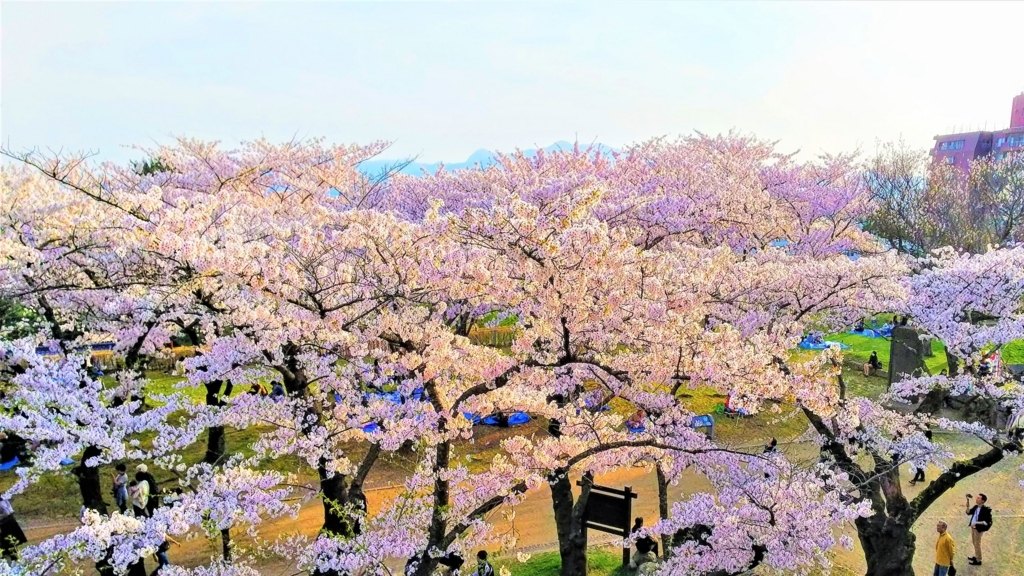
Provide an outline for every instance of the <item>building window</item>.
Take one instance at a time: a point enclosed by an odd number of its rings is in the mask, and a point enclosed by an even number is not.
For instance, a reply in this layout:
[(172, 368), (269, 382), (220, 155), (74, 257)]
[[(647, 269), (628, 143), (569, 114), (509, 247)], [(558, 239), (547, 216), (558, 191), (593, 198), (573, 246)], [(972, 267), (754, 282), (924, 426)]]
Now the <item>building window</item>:
[(953, 156), (947, 156), (945, 159), (945, 160), (947, 164), (953, 164), (955, 161), (955, 157)]
[(1003, 145), (1006, 139), (1004, 138), (999, 138), (997, 141), (997, 142), (996, 146), (999, 147)]
[(1008, 147), (1016, 147), (1024, 145), (1024, 134), (1019, 136), (1011, 136), (1006, 139)]
[(963, 140), (958, 140), (956, 141), (952, 141), (942, 142), (940, 145), (940, 150), (959, 150), (963, 148), (965, 141)]

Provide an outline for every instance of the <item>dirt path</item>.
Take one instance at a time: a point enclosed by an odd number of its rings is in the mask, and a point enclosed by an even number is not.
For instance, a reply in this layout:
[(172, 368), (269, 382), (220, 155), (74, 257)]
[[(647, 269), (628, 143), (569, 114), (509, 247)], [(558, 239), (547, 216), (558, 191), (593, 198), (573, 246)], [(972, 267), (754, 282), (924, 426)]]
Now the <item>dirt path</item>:
[[(934, 537), (932, 526), (937, 519), (946, 519), (957, 545), (957, 566), (961, 574), (972, 576), (1024, 575), (1024, 491), (1019, 484), (1022, 477), (1019, 459), (1013, 459), (977, 474), (944, 496), (929, 509), (917, 526), (918, 544), (914, 563), (917, 574), (930, 574), (933, 563)], [(514, 520), (506, 521), (498, 509), (488, 517), (498, 533), (514, 531), (518, 534), (518, 550), (533, 552), (558, 549), (552, 511), (550, 491), (546, 486), (529, 493), (517, 508)], [(597, 476), (596, 483), (615, 487), (630, 486), (640, 496), (634, 502), (634, 515), (644, 517), (650, 524), (658, 518), (657, 482), (655, 474), (649, 469), (635, 467)], [(966, 492), (985, 492), (994, 510), (994, 529), (984, 536), (985, 564), (981, 568), (966, 565), (966, 556), (973, 554), (962, 501)], [(267, 537), (288, 533), (315, 534), (323, 521), (322, 506), (315, 500), (303, 507), (297, 519), (285, 518), (269, 522), (260, 529)], [(170, 549), (171, 562), (186, 566), (199, 565), (219, 553), (219, 541), (196, 539)], [(836, 574), (864, 574), (863, 556), (858, 543), (853, 551), (836, 553)], [(675, 501), (695, 492), (708, 490), (709, 486), (703, 477), (686, 472), (678, 484), (670, 488), (671, 500)], [(380, 488), (366, 493), (371, 513), (378, 511), (399, 492), (398, 488)], [(294, 568), (271, 558), (260, 563), (260, 571), (268, 576), (286, 576), (294, 573)], [(74, 526), (70, 522), (28, 529), (30, 538), (33, 542)], [(783, 448), (791, 457), (810, 458), (815, 454), (810, 446), (791, 445)], [(591, 543), (597, 545), (608, 542), (614, 537), (592, 532)], [(910, 487), (903, 483), (907, 498), (913, 498), (924, 486)], [(933, 479), (940, 471), (931, 468), (927, 478)], [(395, 559), (393, 567), (398, 568), (405, 562)], [(249, 543), (247, 539), (239, 536), (238, 542)], [(963, 443), (962, 448), (969, 449), (968, 443)]]

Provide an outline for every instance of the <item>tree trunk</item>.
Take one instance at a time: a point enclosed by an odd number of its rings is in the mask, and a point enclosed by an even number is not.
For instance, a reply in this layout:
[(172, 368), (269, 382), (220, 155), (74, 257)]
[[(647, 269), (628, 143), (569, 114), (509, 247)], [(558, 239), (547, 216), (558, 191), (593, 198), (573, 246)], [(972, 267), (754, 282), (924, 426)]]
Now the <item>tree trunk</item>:
[[(661, 520), (669, 520), (669, 501), (668, 490), (669, 484), (668, 479), (663, 469), (660, 464), (656, 464), (657, 477), (659, 497), (659, 514)], [(673, 543), (673, 534), (661, 534), (662, 557), (668, 560), (671, 556), (671, 550)]]
[[(208, 430), (208, 442), (206, 454), (203, 462), (213, 465), (221, 464), (226, 453), (226, 448), (225, 431), (223, 426), (211, 426)], [(223, 382), (218, 380), (206, 383), (206, 405), (214, 408), (220, 405), (220, 394), (223, 386)]]
[(231, 542), (230, 529), (222, 529), (221, 532), (222, 548), (222, 552), (223, 558), (225, 562), (230, 563), (231, 561)]
[(86, 465), (86, 461), (92, 458), (100, 456), (100, 450), (94, 446), (89, 446), (84, 451), (81, 464), (75, 467), (74, 473), (78, 481), (84, 507), (95, 510), (101, 514), (108, 514), (107, 506), (103, 499), (100, 479), (99, 468)]
[[(442, 547), (445, 539), (447, 528), (445, 513), (450, 505), (450, 486), (448, 481), (443, 479), (442, 473), (450, 468), (451, 442), (445, 441), (437, 445), (435, 452), (435, 459), (434, 466), (435, 478), (433, 490), (432, 516), (428, 531), (427, 545), (415, 572), (415, 576), (430, 576), (438, 566), (438, 559), (430, 555), (432, 549), (436, 547)], [(439, 430), (445, 432), (443, 420)], [(431, 394), (432, 398), (436, 397), (436, 392)], [(442, 548), (442, 552), (446, 551)]]
[(948, 376), (951, 378), (955, 377), (959, 375), (959, 359), (954, 355), (947, 349), (945, 352), (948, 366)]
[(588, 571), (587, 552), (587, 533), (582, 521), (582, 515), (579, 508), (575, 506), (571, 480), (568, 471), (560, 470), (555, 473), (555, 481), (551, 483), (552, 501), (559, 544), (559, 552), (561, 560), (560, 576), (586, 576)]
[(226, 445), (225, 430), (223, 426), (212, 426), (208, 428), (208, 444), (206, 453), (203, 461), (208, 464), (215, 465), (221, 464), (226, 452)]
[(375, 443), (371, 445), (350, 482), (348, 490), (348, 501), (355, 509), (356, 516), (351, 519), (353, 534), (362, 534), (362, 521), (368, 513), (368, 504), (363, 488), (368, 474), (378, 459), (381, 452), (381, 446)]
[(322, 533), (350, 538), (353, 534), (350, 524), (347, 520), (344, 511), (344, 507), (348, 500), (346, 480), (343, 475), (336, 473), (329, 477), (325, 464), (323, 461), (318, 469), (322, 494), (324, 513), (324, 522), (322, 528)]
[(877, 514), (867, 518), (858, 518), (855, 523), (858, 531), (858, 536), (864, 551), (867, 567), (866, 576), (915, 576), (912, 565), (916, 543), (916, 538), (910, 528), (883, 514)]
[[(324, 511), (324, 522), (320, 532), (321, 536), (335, 536), (345, 538), (351, 537), (352, 533), (346, 520), (343, 511), (347, 496), (347, 489), (344, 476), (337, 473), (328, 478), (325, 463), (322, 459), (318, 471)], [(339, 576), (339, 572), (335, 570), (323, 570), (317, 569), (312, 572), (312, 576)]]

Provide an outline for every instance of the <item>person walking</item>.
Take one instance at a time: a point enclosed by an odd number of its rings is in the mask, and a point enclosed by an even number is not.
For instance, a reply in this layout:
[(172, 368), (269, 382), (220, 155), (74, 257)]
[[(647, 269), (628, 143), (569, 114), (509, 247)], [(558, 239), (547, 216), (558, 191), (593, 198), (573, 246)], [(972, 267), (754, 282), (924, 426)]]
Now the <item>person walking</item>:
[(149, 498), (149, 488), (148, 483), (144, 480), (134, 480), (129, 483), (128, 490), (133, 509), (134, 516), (137, 518), (149, 517), (147, 506)]
[(170, 542), (176, 545), (181, 545), (168, 535), (164, 534), (164, 540), (157, 549), (156, 558), (158, 565), (151, 574), (150, 576), (156, 576), (161, 570), (163, 568), (170, 565), (170, 563), (166, 553), (169, 549)]
[(967, 509), (966, 513), (971, 519), (969, 523), (971, 528), (972, 542), (976, 556), (968, 557), (968, 564), (982, 566), (982, 534), (990, 529), (992, 525), (992, 515), (991, 508), (985, 505), (987, 501), (987, 495), (980, 493), (975, 499), (975, 505), (971, 507), (971, 495), (967, 494)]
[(127, 566), (126, 576), (147, 576), (145, 569), (145, 564), (144, 559), (140, 557), (138, 559)]
[[(921, 458), (914, 459), (913, 465), (916, 473), (910, 482), (910, 485), (915, 485), (916, 483), (925, 481), (925, 474), (926, 462)], [(929, 429), (924, 432), (924, 436), (930, 443), (932, 439), (932, 433)]]
[[(632, 569), (636, 569), (644, 563), (657, 561), (657, 543), (649, 535), (645, 535), (638, 538), (635, 543), (636, 547), (636, 551), (630, 560), (629, 567)], [(637, 517), (631, 531), (632, 535), (643, 529), (643, 517)]]
[(948, 526), (946, 522), (940, 520), (937, 524), (936, 529), (939, 535), (936, 543), (935, 564), (933, 576), (950, 576), (951, 569), (955, 552), (955, 544), (951, 536), (947, 531)]
[(477, 554), (477, 567), (472, 576), (494, 576), (495, 572), (492, 566), (488, 561), (488, 554), (486, 550), (480, 550)]
[(926, 464), (921, 460), (914, 460), (912, 464), (914, 471), (914, 475), (909, 484), (912, 486), (919, 482), (925, 482), (925, 470)]
[(14, 511), (10, 500), (4, 498), (0, 498), (0, 551), (2, 551), (2, 557), (9, 560), (16, 560), (18, 556), (18, 546), (26, 543), (27, 539), (23, 531), (14, 515)]
[(126, 471), (127, 469), (125, 464), (121, 463), (115, 467), (116, 472), (113, 477), (113, 492), (116, 504), (122, 514), (126, 514), (129, 503), (128, 490), (128, 484), (129, 480)]
[(148, 487), (148, 498), (146, 508), (149, 516), (152, 516), (159, 504), (159, 500), (158, 496), (160, 492), (156, 481), (152, 474), (148, 472), (148, 468), (145, 464), (141, 464), (136, 467), (136, 480), (146, 480)]

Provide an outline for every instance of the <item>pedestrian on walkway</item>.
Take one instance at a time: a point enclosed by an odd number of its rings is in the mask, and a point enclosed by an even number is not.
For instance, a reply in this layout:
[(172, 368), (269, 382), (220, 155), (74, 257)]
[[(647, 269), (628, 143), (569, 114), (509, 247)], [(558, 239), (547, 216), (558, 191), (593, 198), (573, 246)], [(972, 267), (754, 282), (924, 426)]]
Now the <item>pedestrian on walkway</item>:
[(179, 546), (179, 543), (165, 533), (164, 540), (157, 549), (156, 557), (158, 565), (151, 574), (151, 576), (156, 576), (163, 567), (170, 565), (170, 563), (166, 553), (169, 549), (169, 542)]
[(137, 518), (149, 517), (147, 507), (149, 496), (149, 488), (148, 483), (144, 480), (134, 480), (129, 483), (128, 489), (133, 509), (134, 516)]
[(488, 561), (488, 554), (486, 550), (480, 550), (477, 554), (477, 566), (472, 576), (494, 576), (495, 572), (492, 566)]
[(121, 463), (115, 467), (116, 471), (113, 478), (113, 492), (116, 503), (121, 513), (126, 514), (129, 502), (128, 491), (128, 484), (129, 480), (126, 472), (127, 468), (125, 464)]
[(27, 539), (23, 531), (14, 515), (14, 511), (10, 501), (5, 498), (0, 498), (0, 550), (2, 550), (2, 557), (9, 560), (16, 560), (18, 556), (18, 546), (26, 543)]
[(985, 505), (988, 497), (984, 494), (980, 493), (975, 499), (975, 505), (971, 508), (971, 495), (967, 494), (967, 509), (966, 513), (971, 517), (969, 524), (971, 528), (972, 540), (976, 556), (968, 557), (968, 564), (982, 566), (982, 545), (981, 547), (982, 534), (990, 529), (992, 525), (992, 509)]
[[(914, 485), (919, 482), (925, 482), (925, 472), (926, 464), (923, 458), (919, 458), (913, 460), (913, 466), (915, 474), (910, 483), (910, 485)], [(924, 434), (925, 438), (930, 442), (932, 439), (932, 432), (928, 429)]]
[(127, 568), (126, 576), (146, 576), (144, 559), (140, 557), (134, 562), (128, 565)]
[[(657, 542), (647, 534), (636, 539), (635, 543), (636, 547), (636, 551), (630, 560), (629, 567), (632, 569), (636, 569), (644, 563), (657, 561)], [(635, 534), (643, 529), (643, 517), (637, 517), (630, 534)]]
[(145, 464), (141, 464), (136, 467), (136, 480), (142, 481), (146, 481), (148, 488), (148, 498), (146, 508), (148, 516), (152, 516), (155, 511), (159, 506), (159, 500), (158, 496), (160, 492), (158, 485), (153, 475), (148, 472), (148, 468)]
[(948, 526), (945, 521), (938, 521), (936, 528), (939, 535), (936, 543), (935, 564), (933, 576), (950, 576), (951, 569), (955, 552), (955, 544), (951, 536), (947, 530)]

